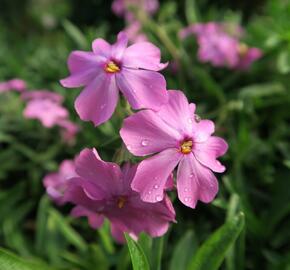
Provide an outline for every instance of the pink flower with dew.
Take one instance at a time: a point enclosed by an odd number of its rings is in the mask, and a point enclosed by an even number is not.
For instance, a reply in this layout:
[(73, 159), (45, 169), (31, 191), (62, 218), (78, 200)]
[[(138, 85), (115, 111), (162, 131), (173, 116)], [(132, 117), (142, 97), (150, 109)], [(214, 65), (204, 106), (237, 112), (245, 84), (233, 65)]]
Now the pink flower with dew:
[(64, 193), (68, 187), (69, 181), (71, 178), (76, 176), (75, 169), (74, 161), (72, 160), (65, 160), (60, 164), (59, 169), (59, 171), (54, 173), (50, 173), (45, 176), (43, 180), (43, 183), (46, 189), (46, 191), (50, 198), (58, 204), (63, 204), (63, 197)]
[(30, 119), (36, 119), (40, 121), (44, 127), (50, 128), (58, 124), (60, 120), (65, 119), (68, 117), (68, 113), (67, 109), (63, 107), (59, 104), (55, 102), (48, 99), (33, 99), (29, 101), (28, 101), (26, 106), (23, 112), (24, 117)]
[(116, 44), (111, 45), (102, 39), (95, 39), (92, 45), (93, 52), (75, 51), (70, 54), (68, 61), (68, 65), (71, 75), (61, 81), (62, 86), (71, 88), (76, 87), (85, 86), (85, 88), (78, 97), (75, 102), (75, 107), (81, 119), (85, 121), (92, 121), (96, 126), (101, 124), (108, 120), (112, 115), (116, 107), (120, 90), (134, 110), (143, 108), (158, 109), (162, 104), (166, 103), (168, 98), (166, 88), (166, 82), (164, 78), (158, 71), (166, 67), (168, 65), (160, 63), (160, 50), (155, 46), (148, 42), (140, 42), (132, 45), (127, 48), (128, 38), (122, 31), (118, 36)]
[(153, 14), (159, 9), (159, 1), (157, 0), (115, 0), (112, 4), (112, 10), (115, 14), (119, 16), (123, 16), (129, 21), (134, 20), (134, 16), (130, 10), (130, 7), (134, 7), (134, 6), (140, 9), (140, 8), (147, 13), (152, 15)]
[(3, 92), (5, 92), (13, 90), (20, 92), (24, 91), (27, 87), (26, 82), (20, 79), (13, 79), (5, 82), (1, 82), (0, 85), (0, 93)]
[(74, 217), (86, 216), (91, 227), (98, 228), (102, 225), (105, 217), (111, 222), (111, 231), (114, 238), (119, 242), (124, 242), (123, 232), (126, 232), (136, 239), (141, 232), (145, 232), (153, 237), (161, 236), (167, 232), (170, 222), (175, 222), (175, 213), (172, 205), (168, 197), (164, 194), (164, 199), (157, 203), (153, 204), (144, 202), (140, 199), (139, 194), (131, 189), (130, 185), (136, 171), (137, 165), (125, 164), (121, 169), (117, 164), (101, 160), (95, 149), (84, 149), (76, 160), (76, 172), (78, 177), (70, 179), (70, 184), (64, 195), (64, 200), (72, 203), (76, 205), (71, 212)]
[(180, 202), (194, 209), (198, 200), (207, 203), (211, 202), (217, 194), (218, 188), (218, 183), (216, 178), (212, 171), (221, 173), (225, 171), (225, 168), (216, 158), (224, 155), (228, 147), (226, 142), (221, 138), (212, 135), (214, 132), (214, 123), (209, 120), (200, 120), (195, 113), (195, 104), (189, 104), (184, 94), (181, 91), (169, 90), (169, 102), (165, 105), (157, 112), (146, 110), (141, 111), (125, 119), (120, 134), (128, 150), (133, 154), (137, 156), (145, 156), (158, 153), (142, 161), (138, 167), (134, 178), (132, 182), (132, 189), (140, 193), (142, 200), (149, 202), (157, 202), (163, 199), (164, 193), (164, 187), (168, 177), (178, 164), (177, 177), (177, 191)]
[(69, 145), (73, 145), (75, 142), (77, 133), (78, 133), (80, 129), (78, 125), (75, 123), (67, 119), (62, 119), (58, 121), (58, 125), (62, 128), (61, 130), (61, 134), (63, 141), (69, 144)]
[(243, 36), (244, 32), (243, 29), (239, 26), (228, 23), (220, 23), (211, 22), (204, 24), (195, 24), (191, 25), (186, 28), (181, 30), (179, 34), (180, 38), (183, 39), (192, 34), (196, 35), (199, 47), (198, 52), (198, 57), (201, 62), (210, 62), (213, 66), (220, 67), (225, 66), (234, 69), (248, 69), (253, 62), (262, 56), (261, 50), (254, 48), (250, 48), (238, 40)]

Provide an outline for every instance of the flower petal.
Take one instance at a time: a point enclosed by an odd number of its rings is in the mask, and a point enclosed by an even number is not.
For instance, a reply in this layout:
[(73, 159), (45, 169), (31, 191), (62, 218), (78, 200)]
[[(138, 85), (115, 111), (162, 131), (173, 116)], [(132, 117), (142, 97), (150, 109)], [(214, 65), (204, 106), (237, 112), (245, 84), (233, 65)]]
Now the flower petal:
[(125, 51), (123, 58), (123, 65), (126, 67), (137, 69), (139, 68), (146, 69), (154, 71), (158, 71), (165, 68), (168, 65), (160, 63), (161, 56), (160, 49), (151, 43), (149, 42), (138, 42), (128, 47)]
[(123, 68), (121, 72), (116, 75), (116, 80), (119, 88), (129, 102), (133, 109), (137, 109), (146, 108), (158, 110), (160, 106), (164, 104), (168, 101), (168, 97), (166, 89), (166, 82), (163, 76), (157, 72), (153, 71), (142, 70), (138, 70)]
[(102, 56), (106, 59), (110, 58), (111, 56), (111, 46), (108, 42), (103, 39), (99, 38), (98, 38), (94, 40), (92, 44), (92, 49), (95, 55)]
[(202, 143), (196, 143), (193, 152), (197, 160), (205, 166), (214, 171), (217, 172), (221, 173), (225, 171), (225, 168), (216, 158), (221, 156), (225, 154), (228, 148), (228, 146), (226, 142), (221, 138), (213, 136), (211, 136), (208, 140)]
[(164, 122), (157, 114), (150, 110), (143, 110), (125, 119), (123, 123), (123, 126), (120, 131), (120, 134), (129, 151), (135, 155), (139, 156), (143, 156), (159, 152), (165, 149), (169, 148), (178, 147), (179, 142), (181, 135), (175, 130)]
[(81, 119), (85, 121), (93, 121), (95, 126), (99, 125), (107, 121), (112, 115), (114, 111), (117, 104), (118, 98), (118, 91), (115, 80), (115, 76), (108, 76), (104, 73), (102, 73), (92, 82), (85, 88), (77, 98), (75, 102), (75, 107)]
[(114, 60), (121, 61), (126, 48), (128, 43), (128, 39), (126, 34), (124, 33), (126, 32), (120, 32), (117, 37), (117, 39), (116, 43), (111, 46), (112, 50), (111, 54)]
[(178, 163), (182, 156), (176, 149), (167, 149), (156, 155), (142, 161), (139, 165), (137, 169), (136, 174), (133, 180), (131, 185), (132, 189), (140, 193), (141, 198), (143, 201), (155, 203), (162, 200), (164, 196), (164, 192), (166, 183), (168, 178)]
[[(120, 167), (113, 163), (107, 162), (101, 160), (95, 155), (94, 150), (90, 149), (84, 149), (77, 158), (75, 163), (76, 165), (76, 170), (77, 174), (85, 180), (91, 183), (96, 187), (103, 191), (105, 195), (118, 194), (122, 188), (121, 176), (122, 174)], [(85, 189), (87, 194), (89, 189)], [(93, 200), (93, 193), (91, 196)]]
[(209, 168), (207, 168), (200, 164), (191, 153), (190, 155), (184, 156), (179, 165), (177, 173), (177, 188), (179, 200), (188, 207), (195, 208), (197, 201), (199, 200), (205, 203), (208, 203), (212, 201), (216, 195), (218, 190), (218, 183), (216, 178)]
[(89, 223), (92, 228), (96, 229), (101, 227), (104, 221), (104, 217), (101, 215), (99, 215), (99, 214), (89, 210), (84, 207), (80, 206), (77, 206), (72, 209), (71, 214), (74, 217), (80, 217), (84, 216), (88, 218)]
[(194, 142), (203, 142), (207, 140), (214, 132), (215, 131), (215, 127), (214, 123), (210, 120), (202, 120), (198, 122), (194, 121), (193, 122), (193, 136)]
[(193, 109), (195, 109), (194, 104), (189, 105), (186, 97), (182, 91), (174, 90), (169, 90), (168, 93), (169, 98), (168, 99), (168, 103), (162, 106), (160, 110), (157, 113), (162, 119), (172, 127), (189, 136), (192, 134), (192, 127), (194, 120), (194, 113)]

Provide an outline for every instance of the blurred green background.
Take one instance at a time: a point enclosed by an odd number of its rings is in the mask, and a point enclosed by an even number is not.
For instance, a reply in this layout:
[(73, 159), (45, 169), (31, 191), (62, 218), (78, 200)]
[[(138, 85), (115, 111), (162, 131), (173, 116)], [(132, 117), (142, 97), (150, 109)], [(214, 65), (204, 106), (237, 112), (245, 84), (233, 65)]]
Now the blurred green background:
[[(174, 45), (182, 66), (176, 71), (169, 68), (164, 71), (169, 89), (182, 89), (191, 101), (197, 103), (198, 113), (204, 118), (213, 119), (217, 125), (217, 133), (228, 141), (230, 148), (223, 160), (228, 170), (219, 178), (220, 190), (215, 201), (208, 205), (199, 203), (195, 210), (185, 207), (175, 200), (178, 223), (172, 226), (163, 243), (162, 269), (185, 269), (200, 245), (208, 238), (211, 233), (238, 212), (243, 210), (246, 220), (246, 225), (236, 242), (231, 246), (220, 269), (233, 270), (251, 269), (290, 270), (290, 92), (289, 88), (290, 56), (290, 0), (241, 1), (218, 0), (184, 1), (163, 0), (157, 13), (143, 29), (151, 41), (162, 49), (162, 60), (172, 62), (176, 59), (160, 35), (160, 28)], [(15, 92), (1, 94), (0, 99), (0, 246), (30, 260), (45, 262), (55, 269), (130, 269), (131, 265), (127, 247), (114, 244), (107, 226), (96, 232), (88, 227), (86, 220), (73, 220), (69, 215), (70, 206), (57, 207), (46, 197), (42, 182), (43, 177), (49, 172), (57, 170), (60, 162), (64, 159), (72, 158), (85, 147), (96, 147), (106, 161), (115, 158), (121, 144), (118, 131), (122, 123), (122, 114), (117, 111), (109, 122), (97, 128), (90, 123), (81, 122), (72, 105), (79, 91), (60, 87), (59, 80), (67, 75), (66, 61), (69, 53), (74, 49), (89, 50), (93, 38), (101, 37), (113, 42), (117, 33), (125, 27), (125, 21), (111, 12), (111, 1), (102, 0), (0, 0), (0, 82), (16, 77), (27, 81), (29, 89), (48, 89), (65, 95), (65, 105), (70, 111), (70, 117), (82, 127), (74, 146), (64, 145), (56, 129), (46, 129), (36, 121), (24, 119), (22, 115), (24, 104)], [(226, 21), (239, 23), (245, 28), (247, 44), (263, 49), (264, 56), (245, 72), (213, 67), (208, 64), (200, 64), (196, 57), (196, 43), (194, 37), (181, 42), (178, 38), (178, 31), (191, 22)], [(148, 249), (158, 247), (159, 242), (142, 235), (141, 244), (149, 257), (153, 256)]]

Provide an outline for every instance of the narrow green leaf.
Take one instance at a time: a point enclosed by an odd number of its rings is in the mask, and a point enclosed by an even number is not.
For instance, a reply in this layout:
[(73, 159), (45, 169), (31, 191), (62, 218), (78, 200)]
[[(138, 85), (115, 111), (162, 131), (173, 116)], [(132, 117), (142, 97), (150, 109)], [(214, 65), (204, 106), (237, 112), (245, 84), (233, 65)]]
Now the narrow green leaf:
[(151, 265), (154, 270), (161, 270), (161, 263), (163, 251), (164, 245), (164, 237), (154, 238), (153, 242), (152, 251), (153, 249), (152, 256), (152, 263)]
[(190, 260), (190, 258), (197, 248), (197, 244), (193, 231), (187, 231), (177, 244), (173, 252), (173, 255), (170, 262), (170, 270), (182, 269), (186, 269), (187, 266)]
[(241, 211), (239, 214), (232, 219), (228, 221), (221, 227), (211, 235), (203, 245), (198, 249), (197, 254), (193, 258), (187, 270), (217, 270), (222, 263), (229, 249), (236, 240), (239, 235), (244, 227), (244, 215)]
[(196, 1), (194, 0), (186, 0), (185, 5), (185, 11), (186, 17), (188, 24), (190, 24), (195, 23), (199, 21), (198, 17), (198, 12), (196, 6)]
[(140, 245), (132, 239), (129, 235), (125, 234), (125, 237), (127, 241), (128, 247), (130, 254), (133, 267), (133, 270), (148, 270), (150, 269), (148, 261)]
[(79, 48), (86, 49), (88, 45), (87, 41), (84, 35), (80, 30), (79, 28), (69, 21), (68, 20), (64, 20), (66, 21), (63, 21), (63, 26), (65, 30), (67, 33), (79, 47)]
[(27, 261), (20, 257), (19, 257), (12, 253), (8, 251), (1, 248), (0, 249), (0, 269), (3, 270), (51, 270), (53, 269), (47, 266), (42, 263)]

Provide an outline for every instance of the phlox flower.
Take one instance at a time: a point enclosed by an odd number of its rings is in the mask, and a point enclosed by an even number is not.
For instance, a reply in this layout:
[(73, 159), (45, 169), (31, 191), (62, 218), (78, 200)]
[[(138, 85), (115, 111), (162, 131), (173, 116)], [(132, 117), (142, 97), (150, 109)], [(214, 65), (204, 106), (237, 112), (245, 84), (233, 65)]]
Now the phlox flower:
[(62, 119), (58, 121), (58, 126), (62, 127), (61, 128), (61, 134), (63, 141), (70, 145), (73, 145), (75, 142), (76, 136), (79, 131), (80, 131), (80, 127), (75, 123), (73, 122), (68, 119)]
[(261, 50), (257, 48), (250, 48), (239, 40), (243, 35), (243, 30), (240, 26), (224, 23), (208, 22), (210, 23), (200, 24), (200, 23), (191, 25), (181, 30), (179, 34), (182, 39), (183, 39), (192, 34), (196, 35), (199, 47), (198, 52), (198, 59), (202, 62), (210, 62), (213, 66), (220, 67), (224, 66), (233, 69), (248, 69), (252, 63), (262, 56)]
[(80, 154), (75, 161), (77, 177), (70, 179), (69, 186), (64, 196), (64, 200), (72, 203), (76, 205), (71, 212), (74, 217), (86, 216), (91, 227), (98, 228), (102, 225), (105, 217), (111, 222), (111, 231), (114, 238), (119, 242), (124, 242), (123, 233), (128, 232), (132, 237), (136, 238), (141, 232), (145, 232), (153, 237), (162, 236), (168, 229), (169, 223), (175, 221), (175, 213), (169, 198), (165, 195), (163, 200), (155, 204), (145, 202), (140, 199), (139, 194), (131, 189), (130, 185), (136, 171), (137, 165), (125, 164), (121, 169), (117, 164), (101, 160), (95, 149), (85, 149)]
[(70, 178), (76, 176), (75, 169), (74, 161), (72, 160), (65, 160), (60, 164), (58, 172), (50, 173), (45, 176), (43, 180), (43, 183), (46, 189), (46, 191), (50, 198), (58, 204), (62, 204), (63, 202), (63, 197), (64, 193), (67, 188), (68, 184)]
[(166, 180), (178, 164), (177, 177), (177, 190), (180, 201), (190, 207), (194, 208), (198, 200), (207, 203), (213, 200), (217, 193), (218, 189), (218, 183), (216, 178), (212, 171), (221, 173), (226, 169), (216, 158), (224, 155), (228, 147), (226, 142), (221, 138), (212, 135), (214, 132), (214, 123), (209, 120), (200, 120), (195, 113), (195, 106), (193, 103), (189, 104), (184, 94), (180, 91), (170, 90), (168, 104), (162, 106), (158, 112), (147, 110), (140, 111), (133, 115), (125, 119), (120, 134), (128, 150), (133, 154), (137, 156), (141, 156), (154, 155), (142, 161), (138, 167), (134, 178), (131, 185), (133, 190), (139, 192), (142, 200), (149, 202), (157, 202), (163, 199)]
[(159, 6), (159, 1), (157, 0), (114, 0), (112, 4), (112, 10), (116, 15), (120, 16), (124, 16), (127, 21), (129, 21), (134, 20), (134, 16), (130, 10), (130, 7), (136, 7), (139, 9), (141, 8), (143, 11), (149, 14), (153, 14), (158, 10)]
[(56, 125), (62, 120), (68, 117), (68, 113), (67, 109), (63, 107), (59, 104), (51, 100), (47, 99), (33, 99), (29, 101), (28, 101), (26, 106), (23, 112), (24, 117), (30, 119), (37, 119), (41, 122), (44, 127), (50, 128)]
[(24, 91), (27, 87), (26, 82), (20, 79), (15, 78), (17, 79), (12, 79), (8, 81), (4, 82), (0, 82), (0, 93), (2, 92), (6, 92), (14, 90), (20, 92)]
[(167, 102), (166, 82), (164, 78), (158, 71), (166, 67), (166, 64), (160, 63), (160, 50), (155, 46), (148, 42), (140, 42), (132, 45), (127, 48), (128, 38), (123, 32), (119, 32), (116, 44), (111, 45), (102, 39), (97, 39), (93, 41), (92, 46), (93, 52), (77, 51), (73, 51), (68, 58), (68, 65), (71, 75), (60, 82), (65, 87), (75, 87), (86, 86), (75, 102), (75, 107), (81, 119), (87, 121), (92, 121), (96, 126), (105, 122), (111, 117), (116, 107), (120, 90), (134, 110), (144, 108), (157, 109), (163, 104)]

